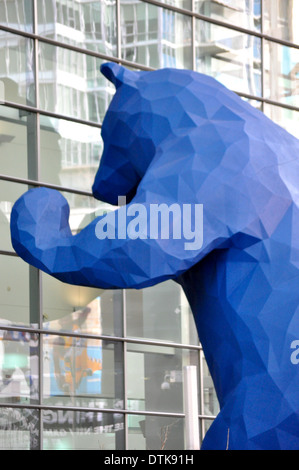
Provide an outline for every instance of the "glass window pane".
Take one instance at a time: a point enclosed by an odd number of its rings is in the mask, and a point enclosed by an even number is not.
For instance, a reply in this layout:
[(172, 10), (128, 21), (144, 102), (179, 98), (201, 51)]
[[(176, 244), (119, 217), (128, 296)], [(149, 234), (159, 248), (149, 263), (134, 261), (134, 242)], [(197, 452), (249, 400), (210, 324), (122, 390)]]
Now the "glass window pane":
[(93, 339), (63, 336), (48, 335), (43, 339), (43, 344), (44, 398), (44, 404), (74, 406), (123, 409), (123, 343), (116, 343)]
[(292, 42), (299, 45), (298, 23), (299, 9), (299, 4), (298, 0), (264, 0), (263, 10), (264, 20), (263, 29), (264, 27), (264, 33), (286, 41)]
[(199, 354), (197, 350), (192, 351), (183, 349), (178, 349), (170, 347), (135, 344), (128, 343), (127, 348), (127, 377), (126, 381), (127, 385), (128, 409), (140, 411), (144, 410), (151, 411), (178, 412), (183, 412), (183, 385), (182, 381), (183, 367), (186, 365), (198, 365)]
[(33, 41), (29, 39), (0, 30), (0, 78), (2, 94), (1, 101), (9, 101), (22, 104), (35, 105), (34, 63), (34, 48)]
[(292, 48), (280, 45), (280, 44), (268, 41), (265, 41), (265, 52), (264, 56), (265, 68), (265, 97), (275, 101), (284, 103), (290, 105), (299, 107), (299, 88), (298, 84), (299, 70), (299, 49)]
[[(185, 450), (184, 433), (184, 418), (172, 417), (149, 416), (143, 415), (128, 415), (128, 446), (129, 450), (160, 450), (164, 451), (171, 450)], [(154, 461), (154, 456), (153, 454), (151, 464), (157, 463), (160, 461)]]
[(198, 337), (193, 316), (186, 298), (181, 288), (171, 280), (153, 287), (142, 290), (126, 290), (126, 306), (127, 332), (128, 336), (168, 341), (185, 344), (198, 344)]
[(30, 326), (38, 326), (39, 313), (38, 304), (38, 281), (37, 270), (29, 265), (19, 258), (14, 256), (10, 256), (0, 255), (0, 279), (2, 280), (0, 288), (0, 324), (5, 325)]
[(46, 274), (42, 274), (43, 297), (43, 311), (44, 327), (48, 330), (71, 332), (75, 332), (83, 334), (108, 335), (114, 335), (118, 336), (122, 335), (122, 291), (117, 290), (113, 291), (96, 289), (69, 285), (61, 282)]
[(6, 175), (22, 178), (36, 179), (37, 170), (36, 157), (36, 144), (37, 140), (36, 129), (36, 114), (4, 106), (0, 106), (0, 173)]
[(40, 35), (82, 48), (86, 48), (101, 53), (112, 56), (116, 56), (116, 4), (115, 0), (93, 0), (86, 2), (68, 0), (64, 2), (58, 2), (51, 0), (37, 0), (38, 22), (38, 32)]
[(38, 335), (14, 331), (10, 331), (0, 330), (0, 403), (16, 403), (29, 404), (36, 403), (38, 399), (39, 384), (38, 375), (38, 354), (39, 346)]
[(40, 106), (44, 110), (80, 119), (88, 121), (100, 122), (103, 118), (111, 99), (115, 92), (115, 88), (100, 72), (100, 67), (103, 62), (101, 59), (83, 54), (61, 47), (54, 46), (40, 42), (39, 47), (39, 72)]
[(32, 0), (1, 0), (0, 5), (0, 24), (16, 29), (31, 32), (33, 31), (33, 11)]
[(30, 188), (26, 185), (14, 183), (8, 181), (0, 180), (0, 250), (2, 250), (14, 252), (13, 248), (11, 244), (10, 223), (10, 216), (13, 205), (18, 198)]
[(160, 3), (165, 3), (176, 7), (181, 8), (188, 10), (191, 10), (192, 8), (192, 0), (164, 0), (164, 2), (160, 0), (162, 2)]
[(202, 378), (203, 382), (202, 401), (203, 407), (202, 414), (208, 416), (210, 415), (215, 417), (219, 412), (220, 408), (219, 407), (219, 403), (217, 398), (216, 393), (212, 379), (212, 378), (208, 369), (206, 361), (204, 357), (202, 357)]
[(90, 191), (98, 168), (102, 149), (101, 130), (98, 128), (72, 122), (67, 120), (49, 118), (41, 115), (40, 122), (40, 127), (41, 131), (40, 140), (40, 156), (41, 162), (40, 175), (41, 181), (79, 190)]
[(244, 34), (236, 31), (199, 20), (196, 23), (196, 70), (202, 73), (212, 76), (229, 88), (237, 92), (241, 92), (261, 97), (261, 40), (254, 36)]
[(140, 1), (132, 2), (125, 0), (121, 0), (121, 30), (122, 58), (134, 62), (155, 68), (163, 67), (192, 68), (191, 33), (191, 18), (187, 16)]
[(292, 110), (264, 103), (264, 111), (267, 116), (290, 133), (299, 139), (299, 111)]
[(34, 409), (3, 408), (0, 408), (0, 450), (39, 450), (39, 411)]
[(46, 410), (43, 413), (43, 450), (96, 450), (100, 451), (117, 450), (124, 450), (124, 416), (118, 413), (106, 413), (90, 411), (89, 412), (57, 410), (58, 411)]
[(194, 4), (195, 12), (217, 20), (222, 21), (248, 29), (259, 31), (261, 30), (261, 0), (194, 0)]

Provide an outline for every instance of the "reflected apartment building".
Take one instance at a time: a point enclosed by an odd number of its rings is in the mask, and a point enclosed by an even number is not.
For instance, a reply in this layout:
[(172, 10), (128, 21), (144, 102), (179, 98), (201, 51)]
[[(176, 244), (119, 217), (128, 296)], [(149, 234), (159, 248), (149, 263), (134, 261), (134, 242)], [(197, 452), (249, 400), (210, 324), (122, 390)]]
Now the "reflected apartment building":
[(27, 265), (15, 255), (10, 242), (9, 223), (12, 204), (29, 188), (41, 185), (58, 189), (69, 202), (71, 227), (74, 234), (96, 217), (111, 208), (92, 197), (91, 188), (102, 150), (101, 124), (115, 89), (99, 72), (100, 65), (106, 61), (117, 61), (135, 70), (151, 70), (163, 67), (192, 69), (213, 76), (298, 137), (299, 105), (299, 33), (294, 24), (299, 12), (298, 0), (83, 0), (0, 0), (0, 349), (0, 449), (128, 449), (185, 449), (182, 370), (185, 365), (196, 365), (198, 374), (199, 424), (201, 439), (217, 414), (219, 405), (198, 339), (192, 315), (183, 292), (174, 282), (168, 282), (140, 291), (113, 291), (65, 285)]

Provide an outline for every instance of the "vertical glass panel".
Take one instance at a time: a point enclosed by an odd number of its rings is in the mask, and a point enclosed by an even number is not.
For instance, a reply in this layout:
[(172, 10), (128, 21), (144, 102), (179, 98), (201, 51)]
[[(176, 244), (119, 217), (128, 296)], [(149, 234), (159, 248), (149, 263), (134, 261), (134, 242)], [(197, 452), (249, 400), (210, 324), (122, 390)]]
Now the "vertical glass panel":
[(92, 186), (95, 175), (98, 168), (102, 149), (101, 131), (99, 128), (76, 123), (67, 120), (50, 118), (45, 116), (41, 116), (40, 121), (40, 157), (41, 161), (40, 175), (41, 181), (79, 190), (90, 191)]
[(291, 48), (269, 41), (265, 41), (264, 65), (265, 83), (265, 97), (275, 101), (281, 102), (290, 105), (299, 107), (299, 79), (299, 49)]
[(39, 389), (38, 386), (38, 354), (39, 348), (38, 335), (14, 331), (10, 331), (0, 330), (0, 403), (19, 403), (26, 404), (37, 402)]
[(126, 309), (127, 331), (128, 336), (154, 339), (186, 344), (198, 344), (198, 337), (193, 316), (186, 298), (181, 288), (171, 280), (153, 287), (142, 290), (126, 290)]
[(0, 255), (0, 277), (1, 281), (0, 290), (0, 324), (3, 325), (34, 326), (38, 326), (38, 281), (37, 270), (29, 265), (19, 258), (14, 256), (10, 256)]
[(219, 407), (219, 403), (216, 394), (212, 378), (209, 372), (206, 361), (204, 357), (202, 357), (202, 378), (203, 382), (202, 387), (202, 407), (203, 405), (202, 414), (207, 416), (210, 415), (215, 417), (219, 412), (220, 408)]
[(37, 0), (38, 22), (38, 31), (40, 35), (59, 41), (63, 43), (72, 44), (78, 47), (90, 49), (97, 52), (112, 56), (116, 55), (116, 4), (115, 0), (100, 0), (82, 1), (66, 0), (63, 2), (57, 2), (53, 0)]
[(127, 344), (127, 377), (126, 381), (127, 385), (128, 409), (141, 411), (143, 410), (171, 412), (183, 412), (183, 385), (182, 381), (183, 369), (184, 365), (196, 365), (198, 368), (198, 358), (199, 354), (197, 350), (192, 351), (183, 349), (178, 349), (170, 347), (135, 344)]
[(39, 434), (39, 411), (34, 409), (3, 408), (0, 408), (0, 450), (38, 450), (40, 437)]
[(261, 30), (261, 0), (194, 0), (194, 8), (197, 13), (207, 16), (211, 18), (248, 29), (259, 31)]
[(30, 188), (25, 185), (10, 182), (6, 181), (0, 179), (0, 250), (10, 251), (14, 251), (11, 244), (10, 223), (10, 216), (13, 205), (18, 198)]
[(299, 45), (298, 17), (299, 15), (299, 4), (298, 0), (263, 0), (263, 11), (264, 21), (263, 25), (264, 33), (286, 41), (292, 42)]
[(33, 9), (32, 0), (1, 0), (0, 5), (0, 24), (10, 27), (15, 29), (22, 30), (29, 32), (33, 32)]
[(261, 96), (261, 41), (259, 38), (199, 20), (196, 23), (196, 70), (202, 73), (212, 76), (229, 88), (237, 92), (241, 92), (257, 96)]
[[(160, 450), (164, 451), (171, 450), (185, 450), (184, 433), (184, 418), (172, 417), (146, 416), (142, 415), (128, 415), (128, 446), (129, 450)], [(160, 463), (156, 455), (152, 455), (150, 464)], [(162, 459), (164, 454), (161, 454)]]
[(122, 336), (122, 291), (117, 290), (113, 291), (74, 286), (62, 283), (54, 278), (43, 273), (42, 277), (43, 295), (43, 310), (44, 328), (50, 330), (100, 335), (100, 334)]
[(134, 62), (155, 68), (163, 67), (192, 68), (191, 27), (191, 18), (187, 16), (140, 1), (133, 2), (126, 0), (121, 0), (121, 34), (122, 58)]
[(44, 403), (54, 405), (78, 406), (123, 409), (123, 344), (87, 338), (47, 335), (44, 339), (43, 348), (44, 392)]
[(42, 109), (52, 112), (88, 121), (100, 122), (103, 118), (110, 101), (115, 92), (115, 88), (100, 72), (100, 67), (103, 61), (95, 57), (83, 54), (61, 47), (54, 46), (40, 42), (39, 47), (39, 71), (40, 105)]
[(264, 103), (264, 111), (267, 116), (290, 133), (299, 139), (299, 111), (292, 110)]
[(9, 101), (22, 104), (35, 105), (35, 93), (34, 70), (34, 48), (33, 41), (29, 39), (0, 30), (0, 72), (1, 94), (1, 101)]
[(37, 140), (36, 129), (36, 114), (4, 106), (0, 106), (0, 173), (6, 175), (22, 178), (36, 179), (37, 169), (36, 145)]
[(118, 413), (105, 413), (92, 411), (88, 412), (57, 410), (58, 411), (46, 410), (43, 413), (43, 450), (96, 450), (100, 451), (117, 450), (124, 450), (124, 416)]

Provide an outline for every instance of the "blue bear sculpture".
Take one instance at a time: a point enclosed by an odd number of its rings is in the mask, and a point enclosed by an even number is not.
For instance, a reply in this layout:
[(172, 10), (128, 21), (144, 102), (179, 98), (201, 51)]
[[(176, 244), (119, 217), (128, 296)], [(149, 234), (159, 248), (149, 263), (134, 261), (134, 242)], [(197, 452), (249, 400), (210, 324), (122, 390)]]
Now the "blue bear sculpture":
[[(212, 78), (192, 71), (169, 69), (147, 72), (134, 72), (112, 62), (102, 65), (102, 73), (116, 86), (116, 92), (105, 117), (102, 130), (104, 149), (92, 191), (96, 198), (117, 206), (119, 196), (126, 196), (127, 204), (115, 209), (115, 237), (98, 237), (99, 221), (107, 232), (113, 224), (108, 214), (94, 221), (73, 237), (68, 224), (69, 206), (59, 192), (45, 188), (31, 189), (15, 203), (11, 216), (11, 235), (14, 249), (25, 261), (66, 283), (105, 288), (145, 288), (172, 278), (183, 287), (194, 315), (200, 339), (220, 403), (220, 412), (205, 436), (202, 449), (227, 449), (258, 450), (299, 449), (299, 366), (291, 362), (292, 346), (299, 337), (299, 141), (246, 102)], [(191, 249), (186, 249), (184, 237), (153, 238), (144, 232), (135, 238), (124, 232), (120, 222), (129, 213), (134, 214), (137, 203), (150, 212), (151, 205), (203, 205), (203, 241)]]

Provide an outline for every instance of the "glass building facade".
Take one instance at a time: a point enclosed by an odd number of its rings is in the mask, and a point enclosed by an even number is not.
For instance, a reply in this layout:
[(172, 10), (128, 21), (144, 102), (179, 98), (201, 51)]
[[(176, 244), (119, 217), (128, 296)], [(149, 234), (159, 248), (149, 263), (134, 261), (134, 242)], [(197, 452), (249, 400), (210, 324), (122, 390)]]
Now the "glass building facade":
[(185, 449), (182, 370), (185, 365), (196, 365), (198, 373), (199, 423), (201, 440), (220, 408), (197, 336), (193, 319), (184, 294), (174, 282), (168, 282), (140, 291), (106, 291), (63, 284), (31, 267), (17, 257), (11, 246), (9, 226), (11, 208), (16, 199), (29, 188), (42, 185), (60, 190), (70, 204), (70, 223), (74, 234), (109, 207), (92, 197), (91, 188), (102, 150), (101, 123), (115, 89), (99, 72), (100, 65), (106, 61), (116, 61), (136, 70), (150, 70), (168, 66), (195, 70), (213, 76), (299, 138), (299, 32), (296, 25), (299, 14), (299, 0), (0, 0), (0, 449), (35, 449), (164, 450)]

